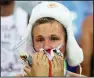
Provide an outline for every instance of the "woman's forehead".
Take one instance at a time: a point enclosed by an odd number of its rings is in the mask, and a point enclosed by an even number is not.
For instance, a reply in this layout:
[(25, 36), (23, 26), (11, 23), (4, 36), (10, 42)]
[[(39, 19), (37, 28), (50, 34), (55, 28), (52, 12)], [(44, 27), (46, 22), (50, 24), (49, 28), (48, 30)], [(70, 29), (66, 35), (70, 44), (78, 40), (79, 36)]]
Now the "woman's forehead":
[(37, 26), (34, 27), (34, 32), (33, 30), (34, 35), (44, 35), (42, 34), (46, 35), (50, 35), (54, 34), (58, 35), (63, 34), (62, 25), (56, 22), (52, 22), (54, 23), (47, 23), (41, 24)]

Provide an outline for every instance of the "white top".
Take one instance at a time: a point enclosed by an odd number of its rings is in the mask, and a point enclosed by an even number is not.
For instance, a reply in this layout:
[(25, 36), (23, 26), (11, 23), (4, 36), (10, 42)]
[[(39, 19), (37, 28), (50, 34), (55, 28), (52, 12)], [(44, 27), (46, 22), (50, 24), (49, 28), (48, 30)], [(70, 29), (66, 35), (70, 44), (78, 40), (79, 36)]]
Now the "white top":
[[(16, 16), (15, 14), (8, 16), (2, 17), (1, 15), (1, 76), (9, 76), (14, 73), (18, 73), (18, 72), (20, 73), (22, 71), (21, 64), (20, 64), (18, 56), (20, 54), (13, 52), (13, 50), (14, 46), (19, 43), (20, 39), (21, 41), (22, 34), (27, 25), (26, 26), (27, 22), (27, 15), (20, 9), (22, 8), (18, 8), (18, 10), (16, 10)], [(23, 17), (21, 20), (21, 17), (22, 15)], [(18, 21), (18, 17), (20, 18)], [(25, 15), (24, 17), (23, 15)], [(22, 33), (21, 31), (22, 29)]]

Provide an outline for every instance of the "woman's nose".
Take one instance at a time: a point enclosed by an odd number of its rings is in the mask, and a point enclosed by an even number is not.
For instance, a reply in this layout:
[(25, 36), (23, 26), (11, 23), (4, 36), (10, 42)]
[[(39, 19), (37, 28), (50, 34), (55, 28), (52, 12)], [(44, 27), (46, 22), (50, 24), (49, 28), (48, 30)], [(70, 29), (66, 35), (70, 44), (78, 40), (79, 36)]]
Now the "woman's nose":
[(53, 48), (52, 47), (52, 45), (50, 40), (45, 40), (44, 43), (44, 48), (45, 50)]

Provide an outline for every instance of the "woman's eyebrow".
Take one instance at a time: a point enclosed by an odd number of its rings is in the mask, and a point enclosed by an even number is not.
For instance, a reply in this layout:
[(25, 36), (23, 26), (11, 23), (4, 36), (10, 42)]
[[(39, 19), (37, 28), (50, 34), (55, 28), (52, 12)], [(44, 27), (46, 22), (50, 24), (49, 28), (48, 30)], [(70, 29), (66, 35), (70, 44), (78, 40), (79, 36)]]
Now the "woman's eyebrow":
[[(60, 38), (58, 35), (54, 34), (53, 34), (48, 37), (55, 37)], [(39, 38), (42, 38), (44, 36), (41, 35), (39, 35), (35, 37)]]
[(37, 38), (39, 38), (44, 37), (42, 35), (38, 35)]
[(50, 36), (52, 37), (60, 37), (58, 35), (54, 34), (52, 35)]

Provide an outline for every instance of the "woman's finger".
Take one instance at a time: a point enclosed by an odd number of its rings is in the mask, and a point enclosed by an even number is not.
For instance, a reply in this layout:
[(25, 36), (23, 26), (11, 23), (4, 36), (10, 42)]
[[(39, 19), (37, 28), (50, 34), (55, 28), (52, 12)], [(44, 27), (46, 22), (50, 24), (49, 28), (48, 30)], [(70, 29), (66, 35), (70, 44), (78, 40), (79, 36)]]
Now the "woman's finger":
[(48, 58), (45, 54), (46, 57), (45, 58), (46, 63), (48, 63)]
[(63, 57), (60, 57), (60, 60), (61, 68), (64, 68), (64, 61)]
[(31, 71), (32, 70), (28, 68), (24, 68), (24, 71), (29, 75), (27, 76), (32, 76)]
[(47, 62), (46, 61), (46, 59), (47, 57), (44, 53), (43, 56), (43, 61)]
[(42, 51), (38, 53), (38, 59), (41, 60), (43, 59), (44, 52)]
[(59, 57), (55, 52), (54, 54), (54, 60), (55, 66), (58, 66), (59, 64), (59, 60), (60, 62)]
[(54, 54), (56, 58), (57, 64), (60, 68), (61, 67), (64, 61), (62, 56), (60, 56), (55, 53)]
[(57, 68), (57, 60), (55, 56), (54, 57), (52, 61), (54, 69), (55, 68)]
[(38, 57), (38, 53), (37, 52), (33, 54), (32, 57), (32, 63), (36, 63), (34, 62), (36, 61)]

